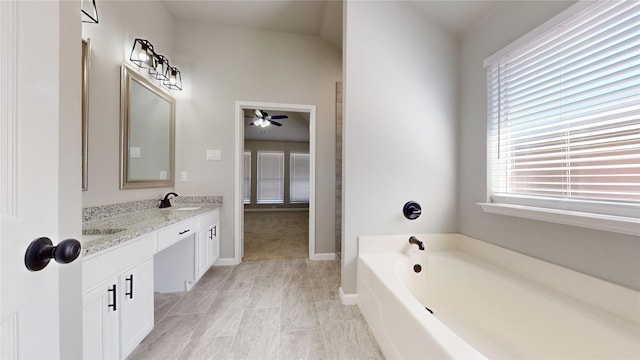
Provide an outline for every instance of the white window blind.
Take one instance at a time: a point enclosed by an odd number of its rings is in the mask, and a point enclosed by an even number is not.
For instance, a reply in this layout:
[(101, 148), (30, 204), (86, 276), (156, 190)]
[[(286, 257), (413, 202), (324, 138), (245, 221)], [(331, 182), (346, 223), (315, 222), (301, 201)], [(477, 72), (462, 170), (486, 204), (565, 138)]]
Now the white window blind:
[(487, 60), (487, 78), (491, 198), (493, 202), (538, 206), (636, 217), (640, 216), (640, 1), (597, 2), (550, 30), (499, 57)]
[(309, 202), (309, 185), (310, 169), (309, 160), (310, 158), (308, 153), (292, 153), (290, 155), (290, 203), (305, 203)]
[(284, 203), (284, 152), (259, 151), (257, 154), (257, 203), (260, 204)]
[(244, 189), (243, 200), (244, 204), (250, 204), (251, 202), (251, 151), (244, 151)]

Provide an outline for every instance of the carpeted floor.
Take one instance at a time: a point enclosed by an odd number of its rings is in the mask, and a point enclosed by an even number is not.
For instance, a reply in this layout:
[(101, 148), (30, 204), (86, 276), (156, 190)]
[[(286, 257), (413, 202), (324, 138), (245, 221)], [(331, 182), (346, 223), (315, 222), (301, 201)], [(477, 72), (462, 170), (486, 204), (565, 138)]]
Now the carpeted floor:
[(262, 260), (285, 259), (308, 258), (308, 231), (309, 225), (308, 221), (309, 215), (308, 211), (277, 211), (273, 212), (259, 211), (249, 211), (244, 213), (244, 260)]

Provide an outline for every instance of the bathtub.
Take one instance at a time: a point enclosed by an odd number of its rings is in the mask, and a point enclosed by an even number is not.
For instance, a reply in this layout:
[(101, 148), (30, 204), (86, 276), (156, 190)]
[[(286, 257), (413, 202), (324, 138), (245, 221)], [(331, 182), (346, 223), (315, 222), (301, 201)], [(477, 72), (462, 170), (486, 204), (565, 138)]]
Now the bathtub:
[(359, 241), (357, 288), (358, 305), (387, 359), (640, 359), (640, 293), (617, 285), (458, 234), (416, 235), (425, 243), (426, 251), (408, 243), (409, 236), (360, 236)]

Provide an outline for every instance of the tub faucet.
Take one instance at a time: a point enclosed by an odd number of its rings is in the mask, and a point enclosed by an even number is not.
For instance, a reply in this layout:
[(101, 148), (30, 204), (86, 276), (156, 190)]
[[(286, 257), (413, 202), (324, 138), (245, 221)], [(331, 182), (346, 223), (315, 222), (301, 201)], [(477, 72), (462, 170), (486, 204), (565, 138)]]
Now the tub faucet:
[(412, 244), (414, 244), (418, 246), (419, 250), (425, 250), (424, 243), (416, 238), (415, 236), (411, 236), (409, 239), (409, 243)]
[(170, 192), (166, 194), (163, 199), (159, 200), (160, 202), (159, 208), (165, 208), (170, 207), (172, 206), (170, 200), (169, 196), (172, 195), (175, 197), (180, 196), (176, 193), (174, 192)]

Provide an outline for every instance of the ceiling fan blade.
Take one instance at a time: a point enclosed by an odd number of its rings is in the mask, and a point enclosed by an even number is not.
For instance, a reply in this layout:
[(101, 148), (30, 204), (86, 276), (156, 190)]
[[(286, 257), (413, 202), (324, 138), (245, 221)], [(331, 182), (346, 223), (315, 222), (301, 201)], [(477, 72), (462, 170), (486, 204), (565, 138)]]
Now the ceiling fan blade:
[[(263, 113), (258, 109), (255, 109), (255, 113), (256, 117), (262, 118), (263, 117)], [(266, 113), (265, 114), (266, 116)]]
[(271, 120), (270, 119), (270, 123), (276, 126), (282, 126), (282, 124), (278, 122)]
[(289, 117), (286, 115), (274, 115), (270, 116), (270, 119), (286, 119)]

